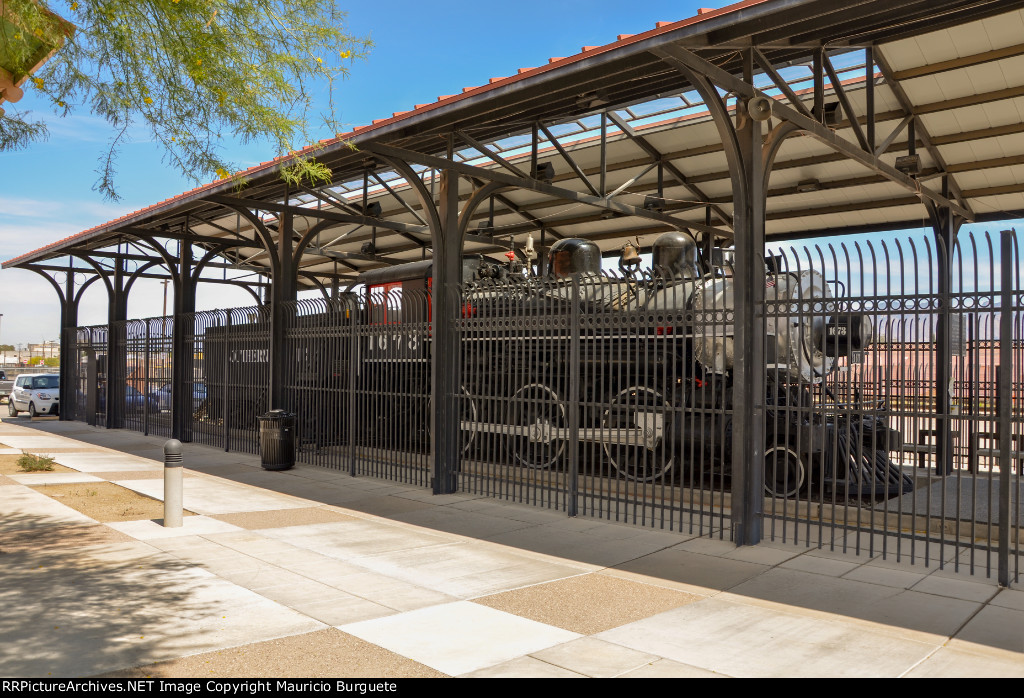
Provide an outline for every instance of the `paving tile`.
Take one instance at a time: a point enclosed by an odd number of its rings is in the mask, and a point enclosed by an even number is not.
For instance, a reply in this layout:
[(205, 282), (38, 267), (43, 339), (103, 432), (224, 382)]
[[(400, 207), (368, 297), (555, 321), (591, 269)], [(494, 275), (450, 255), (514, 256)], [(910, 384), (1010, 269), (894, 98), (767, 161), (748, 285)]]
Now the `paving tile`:
[(80, 548), (93, 545), (133, 541), (132, 537), (112, 529), (106, 525), (95, 523), (83, 523), (63, 526), (51, 526), (14, 530), (0, 530), (0, 551), (4, 554), (42, 550), (53, 548)]
[(447, 507), (436, 507), (401, 513), (390, 517), (393, 520), (415, 525), (438, 531), (483, 539), (531, 526), (525, 522), (466, 511), (451, 509)]
[[(254, 511), (308, 507), (315, 503), (263, 489), (256, 489), (209, 476), (205, 478), (187, 478), (183, 480), (183, 501), (186, 508), (199, 514), (210, 515)], [(162, 501), (163, 497), (163, 482), (159, 480), (126, 480), (115, 483), (127, 488)]]
[(370, 570), (461, 598), (471, 598), (572, 576), (579, 574), (579, 569), (568, 564), (537, 559), (521, 554), (514, 549), (482, 542), (466, 542), (401, 550), (359, 558), (356, 563)]
[(664, 548), (666, 544), (661, 539), (630, 538), (607, 541), (584, 532), (563, 530), (559, 524), (549, 524), (529, 527), (490, 537), (489, 541), (590, 565), (597, 565), (603, 567), (611, 567)]
[(342, 501), (333, 503), (343, 503), (346, 507), (358, 512), (380, 516), (389, 516), (419, 510), (429, 510), (434, 506), (429, 503), (406, 498), (400, 496), (382, 495), (366, 495), (354, 498), (346, 498)]
[(774, 609), (789, 608), (789, 612), (820, 618), (835, 617), (897, 636), (927, 642), (938, 642), (953, 635), (980, 607), (980, 603), (936, 596), (911, 590), (843, 578), (835, 578), (788, 569), (776, 568), (736, 586), (717, 598), (730, 598), (740, 603), (761, 604)]
[(614, 569), (637, 573), (683, 585), (683, 588), (702, 595), (731, 588), (767, 570), (769, 566), (681, 550), (677, 548), (653, 553), (616, 566)]
[[(455, 602), (402, 613), (378, 619), (340, 626), (341, 630), (451, 675), (460, 675), (504, 662), (577, 638), (577, 634), (468, 602)], [(437, 633), (438, 628), (447, 628), (445, 633)]]
[(939, 648), (936, 652), (905, 674), (906, 678), (1024, 678), (1024, 654), (997, 650), (965, 642), (954, 640), (948, 646)]
[(393, 552), (449, 544), (449, 536), (428, 531), (354, 518), (351, 520), (264, 530), (263, 534), (269, 537), (290, 542), (297, 546), (329, 556), (344, 560)]
[(991, 599), (990, 605), (1024, 611), (1024, 590), (1003, 588)]
[(719, 673), (667, 659), (660, 659), (651, 663), (620, 675), (619, 678), (729, 678), (726, 674)]
[(772, 566), (781, 564), (788, 560), (801, 555), (800, 551), (767, 547), (763, 547), (759, 546), (739, 546), (721, 556), (725, 558)]
[(497, 679), (518, 678), (588, 678), (584, 675), (576, 673), (530, 656), (524, 656), (460, 675), (460, 678), (493, 678)]
[(592, 637), (583, 637), (572, 641), (533, 653), (533, 657), (576, 673), (598, 678), (611, 678), (645, 666), (660, 659), (658, 656), (635, 650)]
[(923, 578), (911, 588), (915, 591), (971, 601), (985, 602), (993, 598), (1000, 591), (997, 586), (989, 582), (940, 576), (933, 574)]
[(703, 597), (675, 590), (604, 574), (592, 573), (529, 586), (498, 594), (477, 598), (474, 602), (578, 633), (588, 635), (641, 619), (669, 609), (697, 601)]
[(830, 576), (839, 577), (859, 567), (862, 563), (821, 557), (808, 554), (803, 554), (787, 560), (779, 565), (782, 568), (791, 569)]
[(297, 601), (288, 605), (295, 610), (320, 622), (333, 626), (337, 626), (389, 616), (399, 612), (398, 610), (351, 595), (341, 597), (335, 596), (320, 600), (313, 600)]
[(74, 484), (83, 483), (102, 482), (102, 479), (88, 474), (77, 472), (40, 472), (36, 473), (19, 473), (7, 475), (9, 478), (22, 485), (29, 486), (34, 486), (54, 484)]
[(25, 570), (11, 570), (17, 566), (17, 555), (5, 556), (4, 570), (19, 575), (22, 584), (0, 584), (0, 603), (6, 611), (0, 617), (0, 643), (6, 647), (18, 646), (19, 652), (0, 652), (0, 676), (79, 676), (323, 628), (322, 623), (214, 576), (156, 552), (147, 544), (137, 543), (104, 552), (87, 549), (88, 555), (50, 554), (39, 573), (46, 576), (37, 581)]
[(737, 548), (736, 544), (730, 540), (725, 540), (715, 537), (701, 536), (703, 537), (695, 537), (681, 542), (674, 547), (678, 550), (709, 555), (718, 555), (723, 556), (734, 552)]
[(736, 603), (714, 597), (601, 633), (595, 637), (706, 670), (737, 677), (843, 677), (898, 676), (933, 652), (937, 645), (896, 637), (837, 620), (807, 617), (779, 610)]
[(841, 576), (845, 579), (866, 582), (903, 589), (912, 588), (928, 575), (924, 572), (913, 572), (865, 564), (857, 567), (848, 573)]
[(95, 520), (68, 507), (48, 496), (26, 487), (4, 487), (2, 509), (0, 513), (0, 533), (9, 531), (30, 529), (47, 526), (63, 526), (71, 524), (95, 524)]
[(155, 539), (210, 534), (238, 530), (236, 526), (205, 516), (182, 516), (182, 527), (165, 527), (162, 520), (143, 520), (116, 522), (111, 522), (106, 525), (112, 528), (140, 540), (151, 540)]
[[(992, 606), (981, 609), (956, 635), (954, 640), (1005, 650), (1019, 654), (1024, 652), (1024, 611)], [(1023, 662), (1024, 654), (1020, 654)]]
[(84, 473), (101, 472), (136, 471), (146, 471), (163, 472), (163, 463), (127, 454), (102, 452), (86, 453), (76, 452), (74, 453), (61, 453), (56, 455), (56, 462)]
[(369, 599), (386, 607), (400, 611), (408, 611), (455, 601), (456, 597), (410, 582), (371, 572), (355, 573), (342, 576), (320, 576), (314, 577), (333, 587), (350, 593), (361, 598)]

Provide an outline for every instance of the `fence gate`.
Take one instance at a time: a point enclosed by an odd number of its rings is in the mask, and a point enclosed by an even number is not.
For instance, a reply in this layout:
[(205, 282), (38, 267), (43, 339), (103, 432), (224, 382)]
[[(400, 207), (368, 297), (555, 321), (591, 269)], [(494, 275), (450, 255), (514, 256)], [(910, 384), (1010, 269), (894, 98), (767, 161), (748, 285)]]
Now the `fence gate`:
[(107, 340), (108, 334), (106, 326), (93, 326), (67, 329), (71, 354), (70, 359), (72, 363), (70, 374), (74, 389), (67, 393), (73, 398), (64, 402), (60, 408), (72, 419), (96, 426), (106, 426), (107, 356), (108, 345)]

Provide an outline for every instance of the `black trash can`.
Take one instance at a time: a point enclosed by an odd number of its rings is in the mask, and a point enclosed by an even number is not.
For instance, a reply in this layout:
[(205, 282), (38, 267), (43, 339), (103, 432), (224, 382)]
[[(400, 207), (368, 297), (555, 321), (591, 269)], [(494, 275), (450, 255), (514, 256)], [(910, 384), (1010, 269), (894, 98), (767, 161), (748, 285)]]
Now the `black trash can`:
[(281, 409), (276, 409), (257, 417), (260, 427), (261, 465), (264, 469), (277, 471), (292, 468), (295, 463), (295, 425), (296, 415)]

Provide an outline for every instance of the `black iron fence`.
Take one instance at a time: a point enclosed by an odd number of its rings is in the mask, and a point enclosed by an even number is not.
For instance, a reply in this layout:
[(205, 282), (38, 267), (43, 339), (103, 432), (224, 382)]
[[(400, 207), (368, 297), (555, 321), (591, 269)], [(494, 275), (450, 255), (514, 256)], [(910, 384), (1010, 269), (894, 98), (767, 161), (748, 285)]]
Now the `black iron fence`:
[[(953, 251), (948, 272), (934, 261), (946, 255), (924, 243), (894, 241), (780, 250), (776, 262), (782, 275), (802, 280), (801, 287), (822, 286), (821, 298), (780, 298), (769, 289), (766, 311), (769, 354), (776, 348), (778, 365), (817, 364), (799, 419), (783, 419), (798, 445), (791, 459), (806, 470), (805, 483), (790, 494), (771, 493), (766, 504), (767, 536), (920, 562), (994, 574), (1001, 566), (1015, 578), (1019, 572), (1021, 466), (1024, 461), (1024, 391), (1019, 252), (1015, 235), (1006, 234), (1001, 238), (962, 236)], [(793, 412), (792, 401), (780, 408), (769, 400), (768, 413)]]
[[(386, 285), (328, 300), (304, 300), (285, 306), (281, 346), (274, 349), (271, 315), (266, 307), (182, 315), (190, 402), (181, 408), (183, 437), (225, 449), (258, 453), (257, 415), (273, 406), (296, 413), (298, 461), (428, 487), (438, 473), (452, 473), (457, 489), (600, 518), (730, 538), (739, 491), (734, 491), (735, 473), (763, 478), (764, 537), (992, 573), (1001, 567), (1015, 574), (1020, 534), (1021, 471), (1024, 466), (1024, 329), (1017, 239), (964, 236), (953, 250), (948, 270), (937, 265), (934, 243), (884, 241), (777, 250), (766, 266), (765, 301), (757, 307), (757, 327), (763, 329), (764, 402), (755, 406), (765, 442), (747, 452), (733, 453), (734, 277), (726, 260), (674, 279), (639, 273), (608, 273), (540, 280), (514, 273), (473, 280), (457, 291), (458, 377), (454, 412), (440, 425), (457, 439), (453, 462), (435, 463), (430, 291)], [(116, 395), (125, 427), (163, 435), (173, 428), (169, 365), (173, 327), (162, 317), (113, 328), (81, 328), (74, 333), (75, 419), (109, 425), (105, 395)], [(281, 404), (270, 405), (271, 358), (279, 356)], [(107, 375), (106, 358), (113, 344), (124, 361)]]
[(650, 276), (602, 274), (538, 282), (515, 276), (472, 284), (461, 291), (462, 318), (457, 322), (462, 350), (459, 404), (462, 460), (457, 480), (461, 489), (565, 510), (572, 513), (671, 529), (730, 536), (728, 472), (731, 407), (726, 380), (709, 377), (697, 361), (700, 350), (713, 354), (716, 328), (720, 335), (731, 321), (731, 311), (716, 298), (697, 310), (687, 305), (697, 279), (660, 280)]

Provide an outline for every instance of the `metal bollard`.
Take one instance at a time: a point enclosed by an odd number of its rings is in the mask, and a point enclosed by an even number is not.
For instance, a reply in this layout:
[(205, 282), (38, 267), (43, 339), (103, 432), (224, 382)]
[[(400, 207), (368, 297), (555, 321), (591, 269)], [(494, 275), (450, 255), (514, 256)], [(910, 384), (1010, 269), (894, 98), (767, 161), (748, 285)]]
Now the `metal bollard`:
[(174, 438), (165, 442), (164, 449), (164, 516), (163, 523), (164, 527), (181, 527), (183, 504), (182, 498), (183, 482), (183, 468), (182, 443)]

